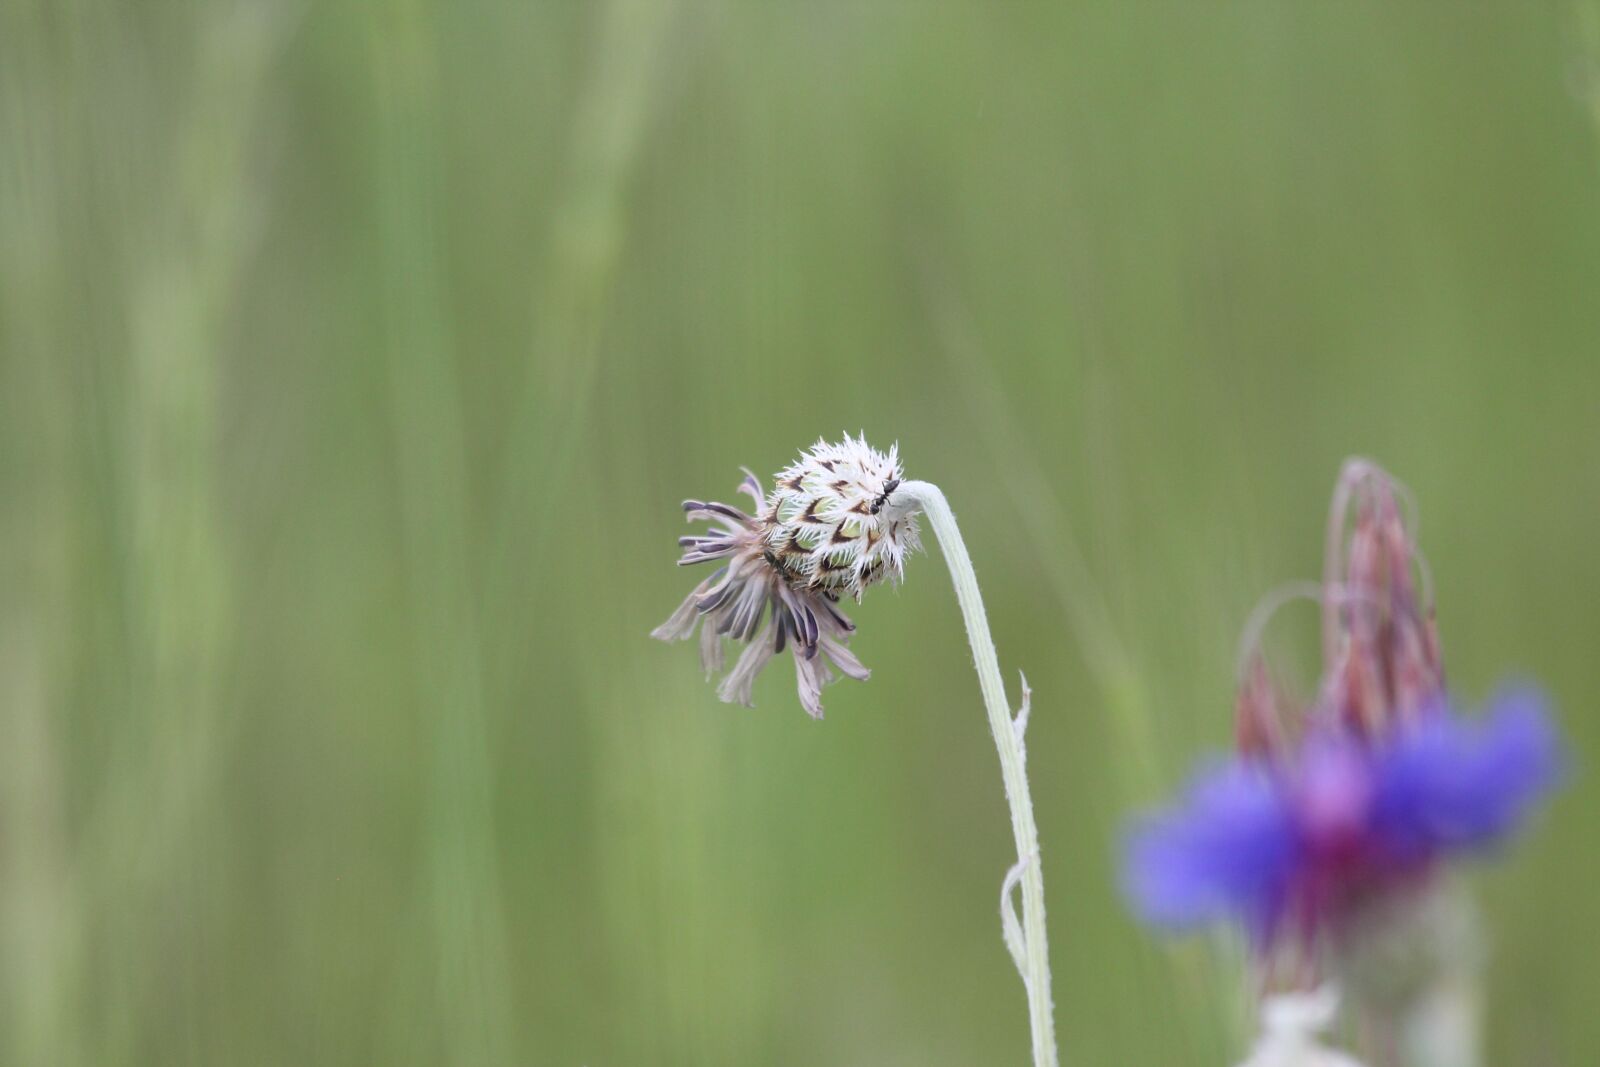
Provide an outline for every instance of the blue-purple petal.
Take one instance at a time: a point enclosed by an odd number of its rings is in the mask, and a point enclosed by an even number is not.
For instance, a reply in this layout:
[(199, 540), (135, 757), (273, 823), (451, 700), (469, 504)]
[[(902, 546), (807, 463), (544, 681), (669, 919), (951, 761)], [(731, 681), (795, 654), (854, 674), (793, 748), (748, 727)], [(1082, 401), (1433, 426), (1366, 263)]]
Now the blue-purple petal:
[(1292, 816), (1270, 777), (1260, 769), (1235, 761), (1212, 766), (1196, 776), (1183, 803), (1146, 819), (1128, 836), (1124, 861), (1124, 886), (1138, 914), (1149, 923), (1178, 930), (1229, 916), (1241, 918), (1256, 934), (1266, 934), (1294, 869), (1296, 845)]
[(1135, 911), (1148, 924), (1181, 930), (1221, 919), (1239, 920), (1259, 942), (1272, 938), (1290, 912), (1309, 922), (1336, 921), (1340, 900), (1362, 898), (1386, 886), (1411, 886), (1418, 871), (1449, 855), (1486, 848), (1517, 831), (1531, 808), (1557, 783), (1562, 771), (1562, 749), (1538, 691), (1524, 687), (1501, 694), (1481, 721), (1457, 718), (1443, 700), (1417, 724), (1370, 742), (1349, 734), (1312, 733), (1295, 757), (1269, 772), (1261, 764), (1239, 760), (1211, 764), (1195, 776), (1181, 801), (1137, 823), (1125, 842), (1122, 884)]
[(1412, 857), (1441, 851), (1474, 849), (1494, 843), (1516, 829), (1528, 808), (1558, 780), (1561, 764), (1559, 743), (1536, 690), (1525, 688), (1508, 691), (1495, 701), (1485, 721), (1473, 722), (1444, 714), (1432, 717), (1379, 752), (1375, 769), (1378, 791), (1372, 831), (1396, 857)]

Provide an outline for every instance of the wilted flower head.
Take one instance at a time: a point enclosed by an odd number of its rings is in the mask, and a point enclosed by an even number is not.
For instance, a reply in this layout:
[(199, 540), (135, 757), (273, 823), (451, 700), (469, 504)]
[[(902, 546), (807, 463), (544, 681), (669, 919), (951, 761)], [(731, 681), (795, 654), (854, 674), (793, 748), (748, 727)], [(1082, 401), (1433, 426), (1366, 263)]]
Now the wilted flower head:
[[(1262, 949), (1289, 938), (1310, 952), (1409, 890), (1425, 888), (1440, 860), (1481, 849), (1510, 835), (1558, 777), (1559, 746), (1536, 692), (1522, 689), (1498, 699), (1483, 723), (1470, 723), (1450, 711), (1434, 625), (1412, 532), (1400, 510), (1398, 483), (1369, 461), (1352, 460), (1343, 469), (1330, 514), (1325, 574), (1318, 594), (1323, 604), (1323, 678), (1310, 705), (1297, 711), (1275, 686), (1259, 653), (1246, 658), (1236, 713), (1237, 757), (1200, 771), (1183, 801), (1142, 823), (1126, 844), (1125, 885), (1136, 910), (1152, 924), (1180, 928), (1232, 917), (1242, 923)], [(1253, 644), (1259, 624), (1247, 627), (1247, 645)]]
[(749, 643), (717, 689), (721, 700), (750, 705), (754, 678), (774, 655), (792, 649), (801, 703), (812, 717), (822, 717), (821, 688), (834, 678), (830, 665), (848, 676), (865, 681), (870, 673), (846, 647), (855, 625), (835, 606), (845, 594), (859, 602), (866, 587), (883, 580), (901, 578), (905, 554), (919, 546), (916, 520), (894, 494), (904, 477), (894, 446), (886, 454), (847, 434), (839, 445), (820, 440), (778, 475), (769, 495), (749, 470), (738, 489), (753, 498), (755, 516), (721, 502), (684, 501), (690, 521), (710, 521), (721, 527), (706, 534), (682, 538), (680, 566), (723, 559), (723, 565), (697, 587), (670, 618), (651, 635), (666, 641), (689, 638), (699, 624), (701, 659), (709, 677), (723, 666), (722, 636)]

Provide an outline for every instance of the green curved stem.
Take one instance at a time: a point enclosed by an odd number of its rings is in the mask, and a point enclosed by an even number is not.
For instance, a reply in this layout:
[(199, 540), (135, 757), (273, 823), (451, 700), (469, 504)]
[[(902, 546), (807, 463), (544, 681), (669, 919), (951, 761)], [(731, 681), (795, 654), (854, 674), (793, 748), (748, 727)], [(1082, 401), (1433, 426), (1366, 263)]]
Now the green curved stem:
[(1034, 1067), (1057, 1067), (1058, 1057), (1054, 1031), (1043, 880), (1037, 832), (1027, 778), (1021, 723), (1012, 719), (977, 579), (953, 514), (942, 492), (932, 483), (908, 481), (898, 486), (896, 504), (911, 511), (921, 511), (927, 518), (943, 552), (962, 611), (991, 730), (999, 757), (1016, 846), (1022, 901), (1022, 950), (1013, 952), (1028, 992)]

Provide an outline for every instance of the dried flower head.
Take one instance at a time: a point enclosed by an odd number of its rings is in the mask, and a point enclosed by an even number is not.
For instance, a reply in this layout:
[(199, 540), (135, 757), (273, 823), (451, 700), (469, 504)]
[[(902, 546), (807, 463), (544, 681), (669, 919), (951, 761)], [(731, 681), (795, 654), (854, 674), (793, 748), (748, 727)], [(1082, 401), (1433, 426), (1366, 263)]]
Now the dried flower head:
[(836, 605), (846, 594), (859, 602), (866, 587), (883, 580), (901, 579), (905, 555), (919, 546), (917, 526), (908, 506), (894, 496), (904, 477), (894, 446), (886, 454), (847, 434), (840, 445), (819, 441), (779, 475), (769, 495), (750, 471), (738, 489), (753, 498), (755, 516), (727, 504), (689, 500), (683, 505), (690, 521), (709, 521), (720, 527), (706, 534), (679, 539), (684, 552), (679, 565), (724, 561), (651, 636), (666, 641), (688, 639), (699, 625), (701, 660), (709, 676), (723, 667), (722, 637), (748, 644), (717, 690), (721, 700), (750, 705), (754, 679), (774, 655), (792, 649), (801, 703), (812, 717), (822, 717), (821, 688), (834, 678), (832, 668), (863, 681), (871, 674), (846, 647), (855, 627)]

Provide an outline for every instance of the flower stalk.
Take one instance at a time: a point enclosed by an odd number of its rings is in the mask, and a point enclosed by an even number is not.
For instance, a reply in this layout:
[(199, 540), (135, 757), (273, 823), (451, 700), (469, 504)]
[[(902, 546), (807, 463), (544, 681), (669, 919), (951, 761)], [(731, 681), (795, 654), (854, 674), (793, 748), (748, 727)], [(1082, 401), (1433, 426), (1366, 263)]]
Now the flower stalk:
[[(1002, 936), (1027, 989), (1034, 1067), (1057, 1067), (1042, 873), (1036, 827), (1025, 769), (1030, 692), (1022, 678), (1022, 706), (1012, 718), (978, 583), (953, 513), (941, 491), (930, 483), (905, 480), (895, 446), (884, 454), (848, 434), (836, 445), (820, 440), (775, 477), (769, 494), (749, 470), (740, 488), (754, 503), (753, 515), (725, 503), (692, 499), (682, 504), (690, 521), (713, 523), (711, 531), (680, 539), (680, 565), (721, 564), (651, 636), (668, 641), (686, 640), (699, 630), (701, 662), (709, 677), (723, 667), (723, 638), (746, 646), (717, 691), (723, 701), (751, 705), (755, 678), (771, 659), (788, 648), (794, 657), (800, 703), (813, 718), (822, 718), (821, 690), (838, 672), (865, 682), (870, 673), (847, 647), (856, 627), (836, 606), (846, 596), (859, 602), (866, 587), (901, 577), (905, 556), (919, 547), (917, 514), (924, 514), (938, 537), (965, 622), (991, 730), (999, 756), (1018, 858), (1001, 883)], [(1019, 919), (1011, 899), (1020, 885), (1022, 907)]]
[[(1024, 738), (1027, 701), (1016, 719), (1012, 718), (976, 575), (950, 506), (937, 485), (915, 480), (900, 483), (890, 506), (924, 514), (940, 544), (964, 619), (993, 739), (998, 753), (1019, 861), (1008, 877), (1002, 902), (1003, 928), (1028, 993), (1034, 1067), (1054, 1067), (1058, 1062), (1054, 1025), (1046, 925), (1044, 887), (1037, 832), (1027, 777)], [(1012, 882), (1020, 883), (1022, 907), (1020, 946), (1016, 937), (1007, 899)]]

